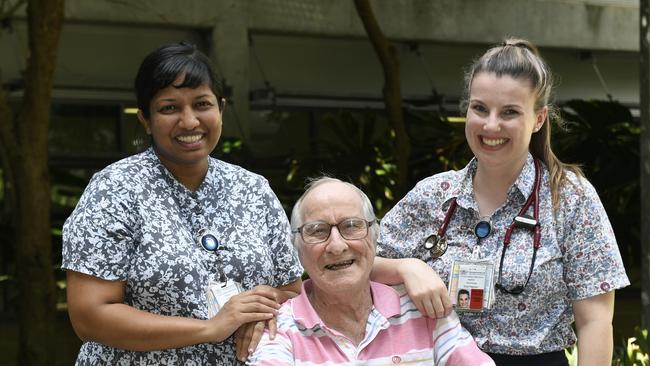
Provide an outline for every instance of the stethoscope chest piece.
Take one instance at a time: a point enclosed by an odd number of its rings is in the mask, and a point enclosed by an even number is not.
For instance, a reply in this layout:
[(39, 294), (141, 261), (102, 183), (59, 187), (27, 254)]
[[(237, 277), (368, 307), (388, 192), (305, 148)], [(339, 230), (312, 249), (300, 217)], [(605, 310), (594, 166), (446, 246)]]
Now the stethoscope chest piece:
[(424, 245), (425, 249), (429, 250), (432, 258), (435, 259), (443, 255), (446, 251), (448, 247), (446, 238), (444, 236), (440, 238), (436, 235), (431, 235), (425, 239)]

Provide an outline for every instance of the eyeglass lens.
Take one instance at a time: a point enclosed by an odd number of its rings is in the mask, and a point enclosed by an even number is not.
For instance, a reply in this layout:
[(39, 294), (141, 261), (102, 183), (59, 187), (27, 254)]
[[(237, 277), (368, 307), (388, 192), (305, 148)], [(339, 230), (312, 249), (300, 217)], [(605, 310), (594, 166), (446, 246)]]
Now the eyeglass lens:
[(361, 239), (367, 236), (369, 223), (362, 219), (352, 218), (350, 219), (346, 219), (335, 225), (324, 222), (316, 222), (304, 224), (300, 231), (304, 242), (309, 243), (319, 243), (325, 241), (329, 238), (333, 226), (336, 226), (341, 236), (345, 239), (352, 240)]

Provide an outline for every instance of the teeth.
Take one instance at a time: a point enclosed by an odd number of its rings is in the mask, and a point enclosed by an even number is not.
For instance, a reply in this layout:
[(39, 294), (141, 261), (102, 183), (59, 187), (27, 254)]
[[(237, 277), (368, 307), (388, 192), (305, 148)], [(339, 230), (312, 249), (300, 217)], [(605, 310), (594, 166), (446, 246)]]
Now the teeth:
[(325, 269), (332, 270), (336, 270), (348, 267), (353, 264), (353, 260), (347, 260), (349, 261), (338, 262), (340, 263), (330, 264), (325, 266)]
[(188, 135), (178, 136), (177, 139), (178, 140), (184, 143), (193, 143), (199, 141), (202, 137), (201, 133), (197, 135)]
[(503, 138), (494, 139), (482, 138), (482, 142), (487, 145), (490, 146), (497, 146), (502, 144), (506, 142), (509, 139)]

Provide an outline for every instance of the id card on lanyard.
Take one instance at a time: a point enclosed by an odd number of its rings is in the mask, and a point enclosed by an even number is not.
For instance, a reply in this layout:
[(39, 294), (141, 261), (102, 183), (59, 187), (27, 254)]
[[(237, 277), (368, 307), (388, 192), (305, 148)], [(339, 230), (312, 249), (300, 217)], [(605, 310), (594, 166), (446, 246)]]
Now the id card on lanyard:
[(217, 258), (217, 262), (218, 280), (210, 280), (205, 290), (208, 318), (214, 317), (232, 297), (242, 292), (242, 288), (241, 284), (233, 280), (227, 278), (223, 270), (221, 260), (218, 251), (220, 244), (216, 236), (207, 229), (203, 229), (199, 231), (200, 236), (199, 241), (200, 246), (206, 251), (215, 254)]
[(206, 297), (208, 313), (208, 318), (214, 317), (227, 302), (232, 297), (242, 292), (241, 284), (230, 279), (229, 279), (225, 282), (210, 281), (206, 289)]
[(449, 296), (456, 311), (480, 312), (491, 308), (494, 302), (494, 263), (487, 261), (455, 260), (452, 264), (450, 271), (450, 277), (448, 289)]

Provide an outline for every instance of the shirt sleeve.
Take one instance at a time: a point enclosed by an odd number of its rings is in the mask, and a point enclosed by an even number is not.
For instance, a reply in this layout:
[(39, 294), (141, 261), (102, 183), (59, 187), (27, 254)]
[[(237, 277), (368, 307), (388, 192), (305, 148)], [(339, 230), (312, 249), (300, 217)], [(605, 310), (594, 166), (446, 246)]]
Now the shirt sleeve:
[(302, 275), (303, 269), (299, 262), (297, 254), (291, 240), (291, 232), (289, 222), (280, 202), (269, 186), (266, 181), (263, 188), (268, 210), (267, 218), (268, 236), (268, 242), (270, 246), (275, 271), (274, 286), (281, 286), (289, 284), (299, 279)]
[(569, 202), (565, 219), (563, 240), (564, 250), (564, 275), (568, 290), (569, 299), (577, 300), (599, 295), (629, 285), (629, 281), (626, 274), (613, 230), (604, 208), (593, 186), (583, 178), (580, 183), (564, 200)]
[(456, 313), (452, 312), (448, 317), (437, 319), (429, 319), (433, 329), (432, 333), (434, 348), (434, 364), (438, 366), (495, 366), (494, 361), (486, 354), (481, 351), (468, 331), (463, 328)]
[(426, 188), (426, 183), (421, 182), (391, 209), (384, 217), (381, 221), (380, 232), (377, 245), (377, 255), (382, 257), (391, 258), (407, 258), (411, 257), (420, 259), (426, 261), (429, 257), (427, 250), (421, 245), (428, 234), (425, 231), (430, 228), (431, 224), (425, 221), (430, 221), (431, 209), (429, 200), (423, 193)]
[(284, 329), (278, 329), (274, 340), (270, 340), (268, 329), (265, 329), (264, 333), (255, 351), (248, 361), (246, 365), (259, 366), (286, 366), (295, 365), (293, 354), (293, 346), (290, 339)]
[(62, 268), (83, 273), (107, 280), (125, 280), (127, 275), (129, 252), (133, 246), (134, 240), (134, 210), (129, 204), (128, 193), (118, 181), (109, 178), (103, 171), (95, 175), (87, 187), (72, 214), (65, 222), (63, 229)]

